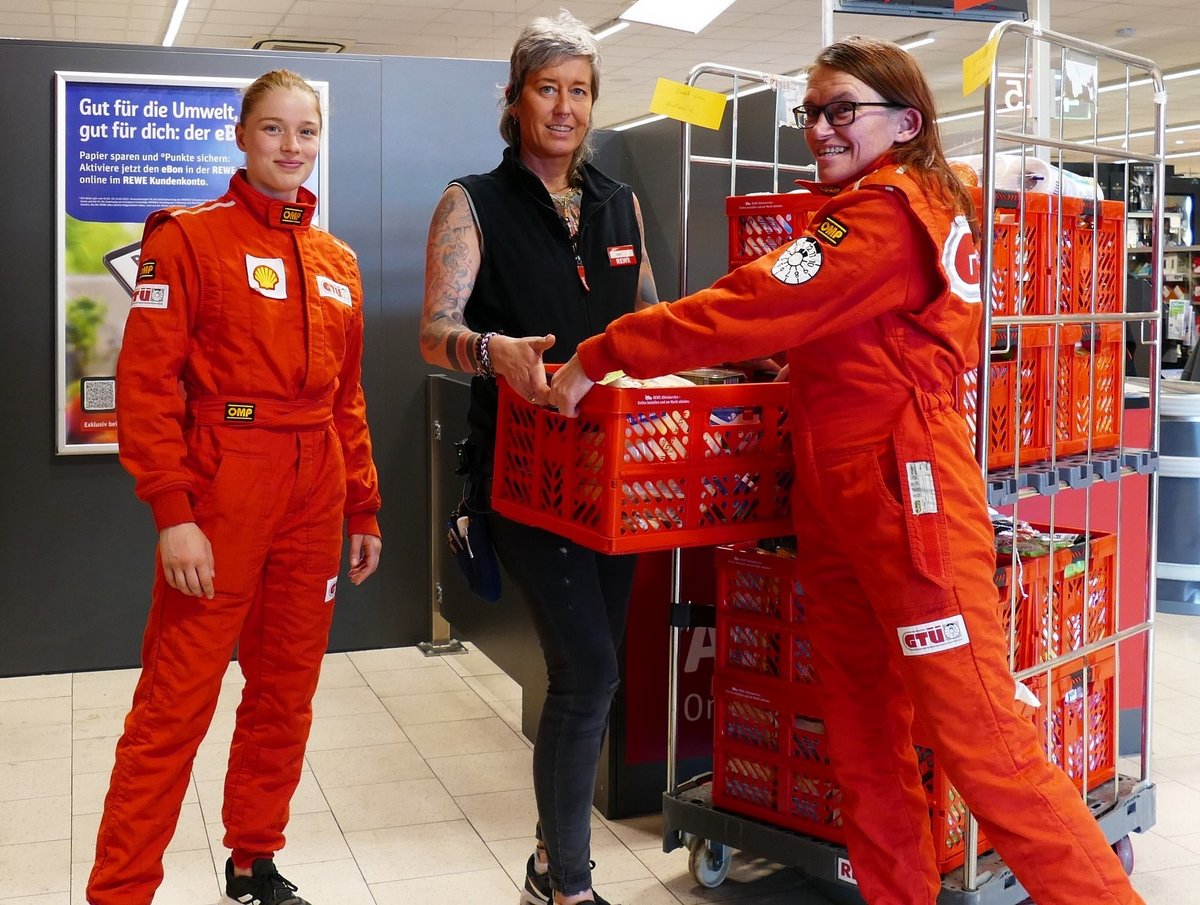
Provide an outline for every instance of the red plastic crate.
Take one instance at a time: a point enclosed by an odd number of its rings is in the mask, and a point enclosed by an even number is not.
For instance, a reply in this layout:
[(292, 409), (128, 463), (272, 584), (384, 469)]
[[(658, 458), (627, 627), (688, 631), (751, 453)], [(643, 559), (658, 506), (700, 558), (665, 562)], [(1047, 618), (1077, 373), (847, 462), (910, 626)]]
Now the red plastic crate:
[(627, 553), (744, 541), (791, 533), (790, 499), (793, 465), (785, 383), (762, 383), (655, 389), (622, 389), (597, 385), (582, 401), (579, 418), (571, 419), (517, 396), (504, 380), (500, 383), (492, 506), (503, 516), (554, 532), (603, 553)]
[[(781, 686), (718, 670), (714, 678), (715, 705), (712, 798), (715, 806), (836, 843), (845, 843), (842, 815), (842, 792), (830, 761), (818, 689)], [(963, 864), (967, 809), (928, 747), (916, 746), (927, 795), (939, 869), (943, 874)], [(980, 834), (978, 852), (986, 852), (992, 845)]]
[[(1020, 193), (997, 191), (992, 232), (991, 310), (994, 315), (1096, 313), (1122, 312), (1124, 305), (1123, 259), (1124, 249), (1124, 203), (1112, 201), (1098, 202), (1035, 192)], [(970, 188), (977, 211), (984, 209), (982, 189)]]
[(772, 250), (786, 245), (798, 238), (808, 224), (813, 214), (829, 200), (826, 196), (805, 192), (729, 196), (726, 200), (729, 237), (729, 269), (733, 270)]
[[(1047, 556), (1022, 558), (1016, 567), (1016, 622), (1012, 631), (1015, 671), (1024, 670), (1110, 636), (1115, 632), (1116, 568), (1117, 535), (1092, 532), (1085, 541)], [(1010, 554), (999, 554), (995, 580), (1000, 592), (1000, 612), (1006, 628), (1011, 626), (1013, 609), (1011, 592), (1014, 568)], [(1074, 529), (1058, 527), (1059, 532)]]
[(1061, 327), (1055, 373), (1054, 436), (1057, 454), (1070, 455), (1086, 451), (1090, 445), (1092, 449), (1110, 448), (1119, 445), (1124, 393), (1124, 324), (1114, 323), (1087, 327), (1076, 325)]
[(1061, 767), (1081, 792), (1088, 791), (1114, 778), (1116, 770), (1116, 729), (1117, 711), (1115, 693), (1115, 648), (1109, 647), (1054, 668), (1048, 680), (1053, 693), (1046, 695), (1047, 675), (1041, 672), (1026, 679), (1026, 684), (1042, 703), (1042, 707), (1031, 713), (1035, 724), (1047, 740), (1045, 746), (1051, 761)]
[[(1045, 459), (1049, 453), (1049, 436), (1047, 398), (1052, 349), (1050, 327), (1030, 326), (1018, 329), (994, 328), (989, 363), (988, 450), (987, 463), (989, 469), (1009, 468), (1018, 462), (1027, 464)], [(956, 408), (965, 418), (972, 436), (976, 428), (979, 409), (976, 371), (972, 370), (960, 377), (957, 390)]]

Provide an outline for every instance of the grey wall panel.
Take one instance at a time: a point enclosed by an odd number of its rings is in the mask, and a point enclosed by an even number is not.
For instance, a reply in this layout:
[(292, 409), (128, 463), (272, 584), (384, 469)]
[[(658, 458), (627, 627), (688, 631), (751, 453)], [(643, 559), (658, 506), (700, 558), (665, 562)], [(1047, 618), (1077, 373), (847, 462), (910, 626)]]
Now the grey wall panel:
[[(329, 227), (358, 251), (367, 296), (364, 380), (385, 503), (380, 517), (386, 542), (380, 572), (358, 589), (343, 582), (331, 645), (335, 650), (409, 644), (428, 638), (428, 545), (424, 538), (427, 474), (424, 430), (424, 366), (416, 349), (424, 234), (433, 204), (446, 178), (476, 167), (471, 150), (485, 163), (496, 158), (495, 114), (483, 115), (473, 102), (488, 105), (504, 66), (453, 61), (5, 41), (0, 61), (0, 109), (10, 140), (0, 145), (5, 214), (0, 220), (0, 285), (4, 286), (3, 341), (6, 379), (0, 382), (0, 406), (9, 418), (0, 448), (0, 566), (8, 585), (0, 611), (0, 676), (136, 665), (151, 583), (155, 534), (148, 510), (132, 495), (132, 483), (113, 456), (57, 457), (54, 453), (55, 306), (54, 75), (55, 70), (250, 77), (282, 65), (330, 83)], [(436, 163), (448, 159), (455, 171), (442, 176)]]

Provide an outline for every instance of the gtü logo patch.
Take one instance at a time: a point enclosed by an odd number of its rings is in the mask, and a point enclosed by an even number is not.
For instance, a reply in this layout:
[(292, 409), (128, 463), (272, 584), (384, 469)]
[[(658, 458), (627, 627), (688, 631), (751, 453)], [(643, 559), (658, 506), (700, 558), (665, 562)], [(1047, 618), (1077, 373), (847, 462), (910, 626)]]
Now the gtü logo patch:
[(969, 644), (969, 638), (964, 619), (960, 614), (949, 618), (910, 626), (902, 626), (897, 628), (903, 654), (907, 656), (920, 656), (948, 650)]
[(252, 422), (254, 418), (255, 404), (228, 402), (226, 405), (225, 416), (225, 420), (229, 421), (244, 422)]

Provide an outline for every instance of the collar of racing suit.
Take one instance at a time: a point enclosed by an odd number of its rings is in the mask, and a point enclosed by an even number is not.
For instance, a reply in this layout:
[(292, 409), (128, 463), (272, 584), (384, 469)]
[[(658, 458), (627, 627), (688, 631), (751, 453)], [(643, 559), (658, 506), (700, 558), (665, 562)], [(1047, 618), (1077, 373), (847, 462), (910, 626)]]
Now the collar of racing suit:
[(237, 201), (268, 227), (283, 229), (305, 229), (309, 227), (315, 213), (317, 200), (315, 194), (302, 186), (298, 190), (296, 201), (284, 201), (272, 198), (256, 190), (249, 182), (246, 176), (246, 170), (242, 167), (230, 181), (230, 192), (236, 197)]

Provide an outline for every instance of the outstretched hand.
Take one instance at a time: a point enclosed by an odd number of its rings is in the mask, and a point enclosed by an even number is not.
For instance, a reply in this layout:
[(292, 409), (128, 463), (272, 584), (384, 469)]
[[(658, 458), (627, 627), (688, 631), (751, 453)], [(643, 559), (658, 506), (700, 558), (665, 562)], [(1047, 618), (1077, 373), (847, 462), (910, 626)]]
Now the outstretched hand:
[(504, 377), (516, 393), (538, 404), (543, 404), (547, 401), (549, 389), (542, 357), (544, 352), (556, 343), (553, 333), (544, 336), (512, 337), (494, 335), (489, 344), (489, 354), (495, 374)]
[(576, 354), (555, 372), (553, 382), (549, 388), (549, 404), (556, 407), (561, 414), (570, 417), (578, 417), (578, 403), (594, 385), (593, 381), (587, 376)]

